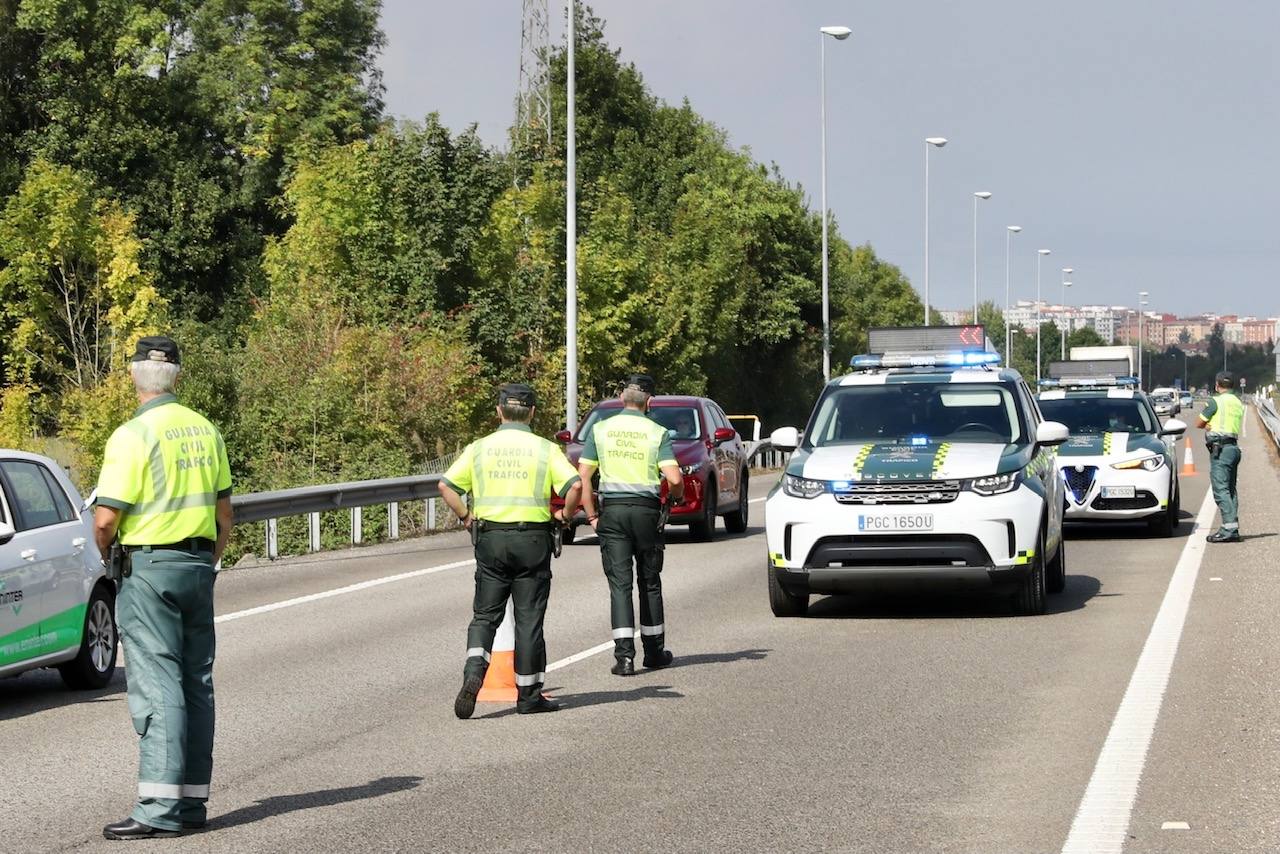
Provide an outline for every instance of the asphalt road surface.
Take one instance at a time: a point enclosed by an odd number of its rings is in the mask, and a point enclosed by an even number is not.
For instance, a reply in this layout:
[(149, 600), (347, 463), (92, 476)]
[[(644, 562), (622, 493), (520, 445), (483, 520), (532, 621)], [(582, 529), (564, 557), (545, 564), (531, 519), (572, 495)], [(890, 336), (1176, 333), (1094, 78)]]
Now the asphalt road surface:
[[(1156, 852), (1280, 851), (1280, 627), (1276, 581), (1280, 570), (1280, 482), (1253, 420), (1241, 480), (1245, 544), (1204, 548), (1193, 517), (1205, 506), (1207, 460), (1197, 447), (1198, 476), (1183, 478), (1184, 521), (1173, 539), (1150, 539), (1138, 528), (1074, 531), (1068, 537), (1068, 586), (1042, 618), (1013, 618), (1004, 604), (982, 597), (815, 599), (809, 619), (775, 620), (767, 607), (760, 501), (749, 533), (697, 544), (680, 528), (670, 533), (665, 574), (668, 638), (677, 666), (623, 680), (610, 674), (608, 652), (578, 655), (609, 641), (607, 592), (594, 539), (579, 540), (557, 564), (547, 625), (550, 692), (565, 704), (560, 714), (522, 717), (506, 706), (481, 706), (472, 721), (454, 719), (472, 587), (468, 544), (457, 534), (228, 572), (218, 584), (217, 740), (209, 829), (180, 839), (140, 844), (150, 850), (285, 851), (664, 851), (1057, 852), (1068, 850)], [(128, 814), (135, 784), (136, 744), (124, 701), (125, 668), (106, 691), (72, 694), (46, 671), (0, 682), (0, 852), (118, 849), (100, 837), (101, 826)], [(1167, 683), (1161, 678), (1158, 635), (1165, 640)], [(1113, 829), (1096, 838), (1095, 818)]]

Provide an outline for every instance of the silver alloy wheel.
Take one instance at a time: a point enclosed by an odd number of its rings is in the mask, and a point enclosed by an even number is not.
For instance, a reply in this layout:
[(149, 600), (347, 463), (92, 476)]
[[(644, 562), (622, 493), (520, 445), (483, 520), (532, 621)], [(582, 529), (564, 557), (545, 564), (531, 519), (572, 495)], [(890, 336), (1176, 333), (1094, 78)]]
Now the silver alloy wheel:
[(94, 668), (100, 673), (105, 673), (110, 666), (116, 644), (115, 628), (110, 609), (104, 600), (98, 599), (93, 602), (87, 622), (88, 644)]

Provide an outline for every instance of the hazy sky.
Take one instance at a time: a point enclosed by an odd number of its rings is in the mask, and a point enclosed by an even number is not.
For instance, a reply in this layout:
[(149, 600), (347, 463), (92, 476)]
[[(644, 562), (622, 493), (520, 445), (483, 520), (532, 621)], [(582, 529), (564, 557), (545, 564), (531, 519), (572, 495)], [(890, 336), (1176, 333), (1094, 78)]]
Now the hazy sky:
[[(1069, 302), (1134, 304), (1137, 290), (1151, 291), (1152, 308), (1181, 313), (1209, 311), (1270, 316), (1280, 312), (1280, 59), (1280, 3), (1275, 0), (1071, 0), (1064, 2), (996, 0), (883, 0), (857, 3), (820, 0), (597, 0), (590, 5), (606, 22), (606, 39), (639, 68), (653, 92), (671, 103), (684, 98), (763, 162), (777, 162), (788, 179), (804, 185), (816, 209), (819, 197), (818, 26), (841, 23), (856, 31), (846, 42), (828, 41), (828, 196), (842, 235), (854, 242), (869, 242), (923, 287), (923, 138), (938, 135), (951, 141), (931, 157), (931, 297), (938, 308), (964, 307), (972, 302), (973, 191), (990, 190), (994, 198), (979, 204), (980, 296), (1004, 301), (1005, 225), (1023, 225), (1013, 244), (1013, 299), (1034, 297), (1036, 249), (1051, 248), (1042, 271), (1045, 299), (1059, 299), (1062, 266), (1075, 268)], [(382, 61), (388, 108), (395, 115), (418, 119), (435, 110), (455, 130), (475, 122), (487, 142), (504, 145), (518, 77), (521, 0), (384, 0), (383, 26), (389, 39)], [(563, 41), (563, 0), (552, 0), (553, 38)]]

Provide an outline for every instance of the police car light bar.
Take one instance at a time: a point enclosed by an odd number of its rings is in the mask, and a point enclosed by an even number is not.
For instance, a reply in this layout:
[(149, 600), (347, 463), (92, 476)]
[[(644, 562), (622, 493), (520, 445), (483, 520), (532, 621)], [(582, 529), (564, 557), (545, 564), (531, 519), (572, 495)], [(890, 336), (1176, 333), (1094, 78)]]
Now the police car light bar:
[(1136, 377), (1128, 376), (1115, 376), (1111, 377), (1075, 377), (1059, 379), (1049, 378), (1041, 379), (1039, 383), (1040, 387), (1048, 389), (1053, 388), (1127, 387), (1136, 387), (1138, 382)]
[(1131, 375), (1131, 367), (1128, 359), (1098, 359), (1090, 360), (1056, 361), (1050, 363), (1047, 372), (1049, 380), (1040, 380), (1043, 387), (1096, 387), (1137, 385), (1137, 379)]
[(981, 325), (964, 326), (911, 327), (903, 328), (874, 328), (869, 331), (869, 354), (855, 356), (850, 363), (854, 369), (869, 369), (895, 367), (956, 367), (997, 365), (1000, 361), (1000, 355), (993, 351)]

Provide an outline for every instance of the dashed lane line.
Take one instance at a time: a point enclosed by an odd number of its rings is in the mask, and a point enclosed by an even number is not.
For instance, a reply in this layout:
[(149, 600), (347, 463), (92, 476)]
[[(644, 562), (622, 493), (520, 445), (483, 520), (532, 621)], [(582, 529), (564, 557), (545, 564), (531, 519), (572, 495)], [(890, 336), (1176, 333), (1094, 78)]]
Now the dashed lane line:
[(1197, 514), (1195, 527), (1175, 567), (1165, 595), (1105, 741), (1061, 854), (1122, 854), (1141, 777), (1170, 676), (1206, 546), (1204, 538), (1195, 535), (1211, 526), (1216, 508), (1210, 493)]

